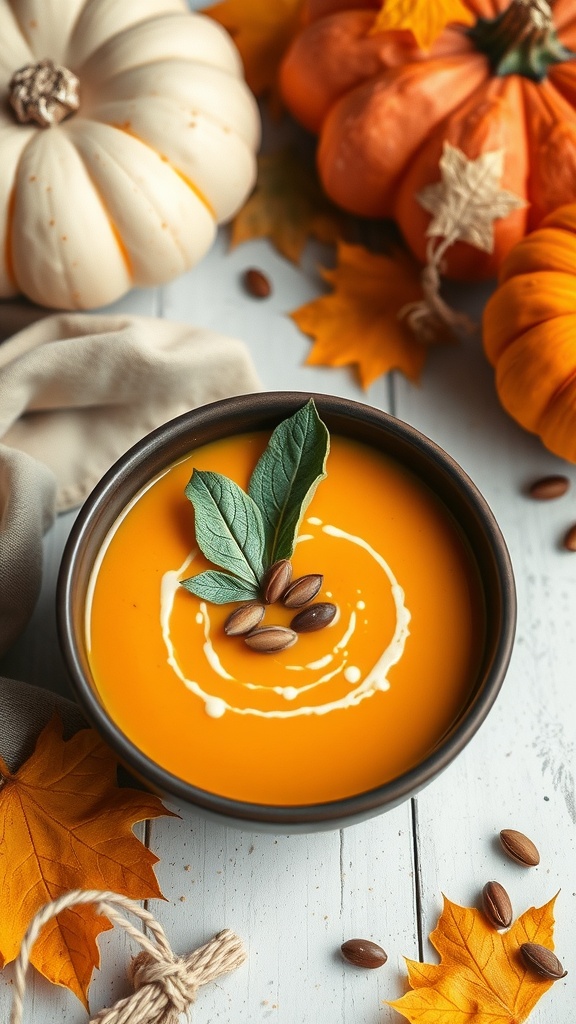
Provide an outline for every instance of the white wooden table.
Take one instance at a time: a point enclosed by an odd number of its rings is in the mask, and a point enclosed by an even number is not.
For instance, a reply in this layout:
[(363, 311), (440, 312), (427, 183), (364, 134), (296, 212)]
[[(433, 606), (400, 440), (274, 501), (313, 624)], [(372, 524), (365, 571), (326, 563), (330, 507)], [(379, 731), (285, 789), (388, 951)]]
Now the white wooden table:
[[(229, 253), (225, 229), (202, 264), (166, 288), (128, 295), (111, 308), (186, 321), (240, 337), (246, 342), (266, 388), (334, 393), (387, 409), (427, 433), (461, 463), (491, 504), (509, 546), (516, 575), (519, 613), (515, 650), (503, 690), (486, 722), (465, 752), (424, 793), (393, 811), (344, 831), (292, 836), (249, 833), (209, 823), (188, 807), (167, 804), (182, 817), (157, 820), (138, 833), (160, 858), (156, 871), (167, 901), (151, 905), (177, 952), (186, 953), (226, 926), (240, 933), (249, 950), (249, 961), (240, 970), (201, 990), (192, 1018), (199, 1023), (256, 1024), (395, 1024), (404, 1019), (383, 1004), (406, 990), (404, 958), (436, 959), (427, 937), (439, 917), (442, 892), (459, 904), (474, 906), (485, 881), (498, 878), (510, 893), (516, 914), (547, 902), (559, 889), (555, 947), (569, 975), (546, 993), (529, 1020), (535, 1024), (568, 1024), (576, 1019), (576, 556), (561, 549), (562, 534), (576, 519), (576, 467), (567, 466), (509, 420), (499, 406), (478, 336), (431, 353), (419, 388), (394, 373), (363, 393), (351, 372), (304, 366), (310, 343), (285, 314), (323, 291), (316, 264), (331, 253), (311, 243), (299, 268), (289, 264), (265, 242), (250, 242)], [(44, 583), (38, 607), (24, 635), (0, 664), (0, 673), (66, 693), (68, 686), (55, 635), (54, 591), (61, 552), (74, 515), (62, 515), (46, 538)], [(129, 992), (125, 970), (135, 947), (114, 931), (100, 938), (103, 964), (91, 987), (92, 1013)], [(81, 1024), (87, 1017), (75, 997), (35, 976), (30, 979), (25, 1020), (39, 1024)], [(342, 963), (339, 945), (350, 937), (372, 938), (386, 949), (390, 960), (380, 971), (361, 971)], [(532, 837), (542, 852), (540, 867), (524, 870), (504, 856), (497, 838), (500, 828), (517, 828)], [(532, 502), (523, 492), (527, 482), (551, 472), (567, 473), (573, 488), (555, 502)], [(249, 265), (263, 268), (273, 282), (273, 294), (262, 302), (249, 297), (242, 287), (241, 274)], [(488, 287), (451, 288), (455, 305), (479, 317)], [(0, 1020), (8, 1020), (12, 987), (10, 966), (0, 976)]]

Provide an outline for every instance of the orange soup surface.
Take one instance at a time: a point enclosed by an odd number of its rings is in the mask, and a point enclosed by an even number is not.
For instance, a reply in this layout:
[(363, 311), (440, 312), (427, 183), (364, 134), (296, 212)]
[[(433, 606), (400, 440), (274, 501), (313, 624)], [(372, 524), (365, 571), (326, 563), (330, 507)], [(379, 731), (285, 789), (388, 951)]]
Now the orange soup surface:
[[(464, 707), (477, 673), (484, 639), (485, 617), (477, 569), (459, 527), (435, 495), (397, 462), (360, 443), (332, 435), (326, 478), (321, 482), (303, 518), (292, 561), (295, 577), (310, 573), (323, 573), (323, 586), (315, 600), (333, 602), (339, 610), (332, 624), (318, 631), (300, 634), (296, 645), (275, 654), (252, 652), (241, 637), (227, 637), (222, 624), (235, 606), (208, 604), (181, 587), (179, 581), (211, 567), (195, 547), (194, 509), (183, 493), (194, 468), (224, 473), (244, 488), (269, 437), (257, 432), (205, 445), (171, 468), (140, 493), (112, 529), (95, 567), (86, 613), (87, 646), (95, 684), (104, 706), (126, 736), (154, 762), (197, 787), (237, 800), (290, 806), (338, 799), (371, 789), (406, 772), (431, 752)], [(268, 606), (262, 625), (288, 625), (295, 613), (279, 603)]]

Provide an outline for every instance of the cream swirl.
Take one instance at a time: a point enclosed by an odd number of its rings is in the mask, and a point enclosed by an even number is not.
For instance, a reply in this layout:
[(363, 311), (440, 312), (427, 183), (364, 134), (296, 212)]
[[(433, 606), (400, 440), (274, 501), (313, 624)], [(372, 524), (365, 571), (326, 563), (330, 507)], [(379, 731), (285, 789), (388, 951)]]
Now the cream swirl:
[[(336, 619), (324, 633), (331, 637), (338, 626), (337, 639), (330, 641), (330, 650), (320, 658), (305, 665), (285, 665), (283, 671), (297, 674), (305, 669), (319, 672), (317, 678), (300, 686), (286, 685), (265, 686), (248, 679), (238, 679), (226, 669), (225, 652), (217, 651), (212, 634), (212, 625), (208, 605), (201, 601), (195, 622), (202, 631), (202, 652), (216, 682), (219, 678), (239, 685), (246, 692), (267, 689), (291, 703), (304, 694), (321, 689), (325, 684), (340, 676), (346, 684), (346, 692), (340, 698), (290, 708), (266, 709), (248, 706), (242, 707), (232, 704), (217, 693), (210, 693), (196, 680), (187, 675), (179, 662), (171, 634), (171, 623), (176, 595), (180, 589), (180, 584), (198, 551), (191, 552), (179, 568), (165, 572), (162, 578), (160, 592), (160, 622), (169, 666), (186, 687), (204, 702), (206, 712), (210, 717), (219, 718), (225, 713), (284, 719), (307, 715), (321, 715), (355, 706), (366, 699), (389, 688), (388, 672), (402, 657), (409, 632), (410, 613), (405, 604), (404, 593), (387, 561), (362, 538), (312, 517), (306, 523), (337, 541), (362, 548), (377, 564), (387, 580), (394, 605), (396, 618), (392, 637), (371, 669), (364, 675), (358, 666), (350, 663), (348, 648), (357, 628), (358, 612), (366, 610), (364, 600), (359, 600), (344, 620)], [(313, 539), (314, 531), (298, 538), (301, 543)]]

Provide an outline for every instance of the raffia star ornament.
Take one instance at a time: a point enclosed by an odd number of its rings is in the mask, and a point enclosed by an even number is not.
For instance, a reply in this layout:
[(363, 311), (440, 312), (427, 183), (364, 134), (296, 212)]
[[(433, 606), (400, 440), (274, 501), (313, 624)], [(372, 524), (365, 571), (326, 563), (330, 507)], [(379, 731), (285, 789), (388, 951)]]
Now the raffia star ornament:
[(475, 330), (476, 325), (465, 315), (455, 312), (445, 303), (440, 294), (442, 262), (446, 249), (457, 241), (463, 241), (483, 251), (492, 252), (494, 247), (494, 221), (505, 217), (513, 211), (526, 205), (524, 200), (510, 191), (500, 187), (504, 169), (504, 149), (484, 153), (475, 159), (470, 159), (458, 148), (445, 141), (439, 162), (440, 180), (426, 187), (416, 194), (416, 199), (425, 210), (433, 215), (426, 232), (428, 238), (427, 263), (422, 273), (423, 300), (405, 306), (400, 314), (407, 322), (416, 336), (425, 343), (432, 343), (458, 333), (462, 329), (469, 332)]
[(500, 149), (482, 154), (474, 160), (469, 159), (461, 150), (445, 141), (439, 164), (441, 180), (422, 189), (416, 197), (421, 206), (434, 216), (427, 229), (427, 236), (441, 236), (451, 244), (458, 239), (464, 241), (483, 251), (492, 252), (494, 247), (493, 225), (495, 220), (506, 217), (510, 212), (526, 205), (524, 200), (510, 191), (500, 188), (504, 167), (504, 150)]

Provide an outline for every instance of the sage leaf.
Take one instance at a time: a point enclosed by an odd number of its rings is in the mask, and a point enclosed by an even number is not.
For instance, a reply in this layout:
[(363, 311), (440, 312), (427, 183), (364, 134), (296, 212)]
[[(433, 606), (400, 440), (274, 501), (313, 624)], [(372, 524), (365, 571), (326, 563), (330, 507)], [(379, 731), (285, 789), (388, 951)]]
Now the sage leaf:
[(253, 587), (234, 576), (228, 573), (214, 570), (208, 570), (187, 579), (180, 581), (182, 586), (199, 598), (215, 604), (224, 604), (252, 600), (259, 597), (258, 587)]
[(328, 430), (318, 414), (314, 401), (310, 399), (308, 403), (276, 427), (252, 474), (249, 485), (249, 494), (261, 511), (265, 530), (265, 562), (269, 565), (278, 560), (291, 558), (301, 521), (319, 483), (326, 475), (326, 462), (330, 444)]
[(265, 537), (262, 514), (255, 502), (233, 481), (221, 474), (209, 471), (195, 470), (184, 492), (194, 506), (196, 539), (200, 549), (207, 559), (222, 568), (227, 570), (251, 586), (257, 588), (264, 572), (263, 562)]

